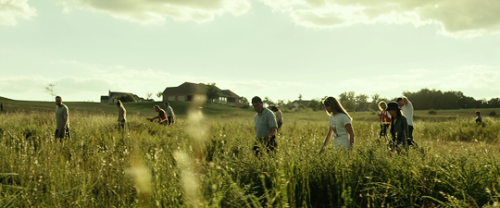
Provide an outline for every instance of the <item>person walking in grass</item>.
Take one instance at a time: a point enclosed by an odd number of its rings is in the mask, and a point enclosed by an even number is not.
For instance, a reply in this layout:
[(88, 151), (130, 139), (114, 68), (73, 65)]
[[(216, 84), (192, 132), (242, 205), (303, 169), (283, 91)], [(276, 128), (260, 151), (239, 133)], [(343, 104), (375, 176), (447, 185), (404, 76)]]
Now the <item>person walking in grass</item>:
[(256, 141), (253, 149), (257, 157), (262, 153), (260, 149), (262, 145), (268, 153), (273, 152), (275, 148), (277, 148), (276, 136), (275, 136), (277, 129), (278, 125), (274, 114), (270, 109), (264, 108), (262, 99), (258, 96), (254, 96), (251, 101), (253, 108), (257, 113), (254, 117), (254, 121), (256, 136)]
[(175, 119), (175, 115), (174, 112), (172, 108), (169, 104), (168, 102), (163, 103), (165, 104), (167, 117), (167, 125), (173, 124), (175, 122), (174, 117)]
[(158, 123), (162, 124), (166, 124), (168, 120), (167, 121), (166, 113), (163, 109), (158, 106), (160, 105), (155, 105), (154, 108), (157, 113), (158, 111), (158, 116), (151, 118), (147, 119), (151, 121), (151, 122), (154, 121), (156, 118), (158, 121)]
[(278, 124), (277, 130), (281, 130), (280, 129), (283, 123), (283, 116), (281, 110), (277, 107), (273, 105), (270, 109), (274, 112), (276, 118), (277, 126)]
[(397, 102), (390, 102), (386, 110), (388, 111), (391, 116), (391, 128), (390, 132), (392, 137), (392, 144), (391, 148), (395, 148), (399, 155), (401, 150), (400, 146), (407, 148), (408, 146), (407, 139), (408, 141), (409, 128), (408, 124), (407, 119), (404, 115)]
[(412, 101), (409, 101), (407, 97), (404, 96), (397, 99), (397, 102), (399, 106), (402, 111), (403, 115), (405, 116), (408, 123), (408, 132), (409, 144), (407, 145), (412, 145), (416, 146), (416, 143), (414, 142), (413, 135), (414, 128), (413, 121), (414, 108), (411, 102)]
[(56, 96), (55, 101), (56, 99), (56, 105), (57, 105), (55, 113), (56, 119), (56, 125), (55, 137), (56, 139), (60, 139), (61, 142), (63, 140), (62, 139), (66, 137), (70, 138), (69, 121), (69, 109), (64, 103), (63, 105), (62, 99), (60, 96)]
[(117, 102), (117, 108), (119, 109), (118, 118), (118, 127), (122, 129), (126, 128), (125, 127), (126, 121), (126, 110), (123, 105), (123, 104), (119, 99)]
[(386, 102), (382, 101), (381, 100), (378, 104), (379, 110), (378, 114), (380, 121), (380, 127), (381, 129), (379, 134), (379, 138), (387, 136), (387, 130), (389, 127), (391, 123), (390, 115), (389, 114), (386, 109), (387, 109), (387, 105)]
[(352, 124), (352, 119), (347, 112), (343, 107), (339, 101), (333, 97), (328, 97), (322, 102), (325, 107), (326, 111), (330, 118), (329, 121), (329, 130), (322, 147), (319, 153), (322, 153), (333, 137), (334, 149), (352, 149), (354, 144), (355, 138), (355, 133)]
[(481, 111), (477, 111), (475, 112), (476, 116), (475, 122), (478, 123), (482, 123), (482, 118), (480, 112)]

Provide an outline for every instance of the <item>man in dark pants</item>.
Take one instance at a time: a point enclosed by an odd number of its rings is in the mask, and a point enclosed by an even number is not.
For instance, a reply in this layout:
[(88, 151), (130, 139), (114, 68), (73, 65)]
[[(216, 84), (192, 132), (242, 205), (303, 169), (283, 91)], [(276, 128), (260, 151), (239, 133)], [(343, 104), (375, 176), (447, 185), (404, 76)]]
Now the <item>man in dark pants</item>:
[(413, 137), (413, 129), (414, 131), (413, 122), (413, 116), (414, 108), (412, 104), (408, 99), (408, 98), (404, 96), (397, 99), (397, 102), (407, 120), (408, 126), (408, 136), (409, 138), (408, 145), (412, 145), (416, 146), (417, 144), (414, 142)]
[(263, 145), (268, 153), (272, 152), (277, 146), (276, 138), (275, 136), (277, 128), (277, 124), (276, 119), (274, 113), (270, 110), (263, 107), (263, 102), (260, 97), (256, 97), (252, 98), (252, 105), (254, 109), (257, 113), (254, 118), (255, 129), (256, 133), (256, 143), (253, 149), (258, 157), (261, 153), (260, 149)]
[(56, 124), (57, 124), (55, 133), (55, 137), (56, 139), (60, 139), (61, 142), (64, 137), (66, 137), (70, 138), (69, 123), (69, 109), (66, 105), (62, 103), (62, 99), (59, 95), (56, 98), (56, 106), (57, 104), (55, 116), (56, 114)]

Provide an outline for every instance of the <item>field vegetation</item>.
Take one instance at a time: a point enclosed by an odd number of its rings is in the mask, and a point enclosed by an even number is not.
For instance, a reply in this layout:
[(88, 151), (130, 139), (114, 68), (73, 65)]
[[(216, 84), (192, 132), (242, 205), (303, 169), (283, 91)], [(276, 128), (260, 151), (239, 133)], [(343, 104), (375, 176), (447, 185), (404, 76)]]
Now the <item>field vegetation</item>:
[(500, 207), (500, 122), (499, 118), (485, 116), (483, 124), (475, 124), (472, 110), (440, 111), (430, 116), (427, 110), (416, 113), (415, 138), (420, 147), (396, 154), (387, 150), (386, 139), (378, 137), (379, 128), (376, 115), (371, 112), (353, 113), (356, 138), (354, 150), (349, 152), (335, 151), (332, 144), (323, 155), (318, 153), (328, 129), (328, 118), (324, 111), (288, 112), (284, 114), (285, 123), (278, 137), (279, 150), (273, 155), (256, 158), (251, 150), (254, 143), (253, 111), (207, 105), (201, 109), (197, 106), (179, 108), (177, 123), (172, 126), (162, 126), (146, 121), (146, 117), (155, 114), (150, 105), (140, 108), (140, 104), (125, 104), (129, 112), (127, 130), (123, 132), (115, 128), (117, 111), (115, 105), (93, 103), (98, 110), (76, 103), (67, 103), (70, 108), (70, 126), (72, 137), (60, 143), (53, 138), (55, 124), (53, 103), (47, 103), (46, 109), (41, 104), (32, 102), (43, 107), (31, 110), (19, 109), (0, 113), (0, 207)]

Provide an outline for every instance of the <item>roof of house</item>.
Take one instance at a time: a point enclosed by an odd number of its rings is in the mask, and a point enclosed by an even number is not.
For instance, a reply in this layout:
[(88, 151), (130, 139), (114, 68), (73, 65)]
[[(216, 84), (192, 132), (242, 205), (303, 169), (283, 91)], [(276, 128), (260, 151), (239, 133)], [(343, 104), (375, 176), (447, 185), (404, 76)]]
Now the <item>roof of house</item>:
[(230, 90), (221, 90), (220, 93), (222, 97), (238, 98), (240, 98), (240, 96), (239, 96), (235, 93)]
[(308, 106), (307, 105), (309, 104), (310, 100), (296, 100), (291, 103), (296, 103), (300, 105), (300, 104)]
[(201, 83), (199, 84), (187, 82), (184, 82), (184, 83), (176, 87), (168, 87), (164, 90), (163, 94), (205, 94), (206, 92), (206, 85)]
[[(167, 87), (163, 92), (164, 95), (187, 94), (185, 95), (206, 94), (207, 89), (207, 85), (202, 83), (196, 83), (184, 82), (184, 83), (176, 87)], [(225, 97), (240, 98), (239, 96), (230, 90), (221, 90), (216, 86), (220, 91), (220, 95), (221, 97)]]
[(101, 100), (108, 100), (109, 98), (109, 96), (101, 96)]

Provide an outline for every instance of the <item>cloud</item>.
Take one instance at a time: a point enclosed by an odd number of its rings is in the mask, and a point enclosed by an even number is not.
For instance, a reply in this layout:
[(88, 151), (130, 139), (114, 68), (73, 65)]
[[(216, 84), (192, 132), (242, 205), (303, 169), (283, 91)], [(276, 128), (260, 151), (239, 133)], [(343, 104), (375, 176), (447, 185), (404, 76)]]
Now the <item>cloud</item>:
[(64, 12), (69, 12), (71, 7), (82, 9), (86, 9), (107, 14), (115, 18), (135, 22), (146, 24), (162, 24), (168, 19), (172, 19), (175, 21), (190, 21), (199, 23), (211, 21), (217, 16), (227, 13), (237, 16), (248, 12), (251, 6), (250, 0), (104, 0), (60, 0), (64, 7)]
[(420, 26), (430, 24), (436, 24), (441, 26), (439, 33), (446, 35), (457, 37), (470, 37), (488, 34), (500, 33), (500, 19), (498, 15), (500, 12), (500, 1), (490, 0), (464, 0), (460, 1), (452, 0), (407, 0), (403, 1), (399, 0), (294, 0), (290, 1), (282, 0), (260, 0), (265, 4), (277, 11), (288, 13), (293, 21), (300, 26), (324, 29), (347, 26), (355, 24), (412, 24), (416, 26)]
[(34, 8), (29, 6), (29, 5), (26, 0), (0, 0), (0, 25), (4, 25), (11, 26), (17, 25), (18, 21), (18, 19), (30, 19), (35, 16), (37, 15), (37, 10)]

